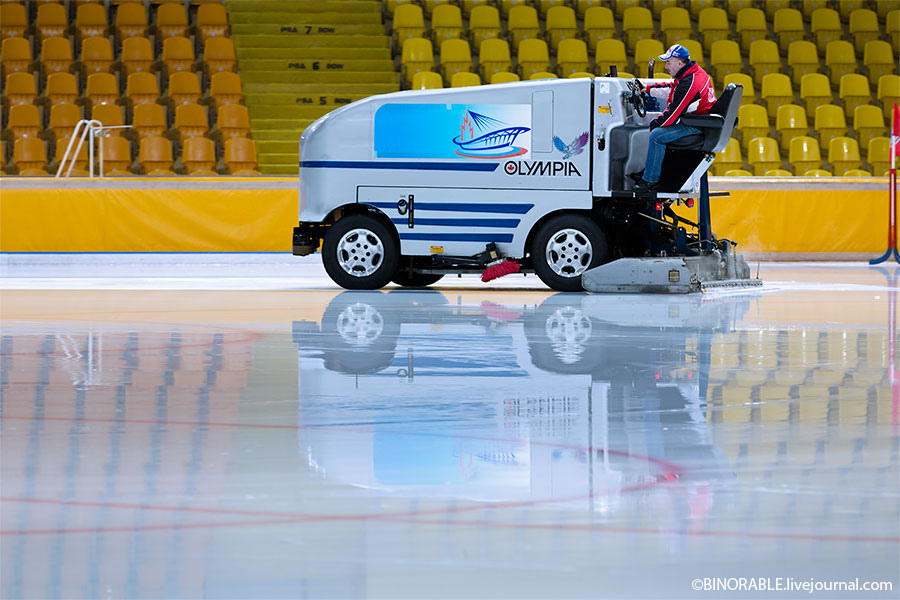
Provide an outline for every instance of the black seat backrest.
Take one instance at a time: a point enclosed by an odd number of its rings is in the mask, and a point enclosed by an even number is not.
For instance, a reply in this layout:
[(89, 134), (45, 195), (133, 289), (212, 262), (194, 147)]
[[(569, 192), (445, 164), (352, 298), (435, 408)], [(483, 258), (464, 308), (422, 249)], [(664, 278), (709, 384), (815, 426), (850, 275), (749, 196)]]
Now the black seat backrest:
[(682, 123), (700, 128), (703, 133), (684, 137), (668, 144), (674, 148), (696, 150), (706, 152), (720, 152), (726, 147), (734, 128), (743, 90), (741, 84), (729, 84), (707, 114), (700, 115), (694, 114), (684, 115), (681, 119)]
[(736, 124), (738, 108), (740, 107), (743, 89), (742, 85), (733, 83), (728, 85), (711, 109), (710, 114), (719, 115), (724, 118), (724, 123), (715, 144), (712, 148), (704, 149), (713, 152), (721, 152), (727, 145)]

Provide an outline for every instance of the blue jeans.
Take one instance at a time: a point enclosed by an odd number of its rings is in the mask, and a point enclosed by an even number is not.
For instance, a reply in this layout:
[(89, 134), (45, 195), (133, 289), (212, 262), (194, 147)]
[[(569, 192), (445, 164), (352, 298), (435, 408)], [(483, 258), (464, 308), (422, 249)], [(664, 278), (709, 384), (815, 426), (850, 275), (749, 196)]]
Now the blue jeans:
[(649, 144), (643, 177), (644, 181), (651, 183), (658, 183), (667, 143), (689, 135), (703, 133), (699, 128), (679, 123), (668, 126), (655, 128), (649, 135)]

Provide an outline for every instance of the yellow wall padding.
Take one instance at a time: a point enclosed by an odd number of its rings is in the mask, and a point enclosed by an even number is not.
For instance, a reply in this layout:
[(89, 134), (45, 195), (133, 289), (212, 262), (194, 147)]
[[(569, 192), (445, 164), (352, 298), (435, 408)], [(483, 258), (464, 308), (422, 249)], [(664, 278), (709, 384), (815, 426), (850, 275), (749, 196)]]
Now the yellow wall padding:
[[(0, 252), (96, 252), (291, 251), (291, 229), (296, 225), (298, 193), (296, 179), (216, 180), (200, 184), (170, 179), (163, 184), (146, 178), (106, 183), (101, 180), (79, 186), (79, 181), (47, 180), (47, 185), (17, 184), (9, 177), (0, 181)], [(864, 185), (822, 179), (814, 183), (785, 185), (783, 190), (735, 189), (729, 197), (715, 197), (711, 199), (712, 225), (717, 236), (739, 242), (738, 252), (781, 253), (881, 253), (886, 246), (888, 202), (887, 179), (870, 180)], [(685, 217), (696, 220), (697, 210), (681, 208)], [(746, 178), (741, 178), (741, 189), (753, 184)], [(713, 190), (727, 187), (713, 181)]]
[(4, 189), (0, 193), (0, 251), (17, 252), (92, 252), (291, 251), (292, 228), (297, 224), (298, 194), (297, 189), (202, 189), (198, 190), (120, 189)]

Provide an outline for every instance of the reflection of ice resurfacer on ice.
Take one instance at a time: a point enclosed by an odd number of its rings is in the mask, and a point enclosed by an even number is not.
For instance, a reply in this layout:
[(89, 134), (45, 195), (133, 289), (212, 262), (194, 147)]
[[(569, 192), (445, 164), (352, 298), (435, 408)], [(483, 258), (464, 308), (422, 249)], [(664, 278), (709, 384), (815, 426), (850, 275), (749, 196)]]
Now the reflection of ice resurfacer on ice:
[[(711, 230), (707, 173), (716, 152), (725, 148), (735, 123), (742, 87), (730, 84), (708, 115), (681, 117), (704, 132), (669, 143), (657, 193), (637, 195), (627, 174), (641, 171), (647, 152), (649, 114), (633, 82), (617, 78), (583, 79), (549, 80), (442, 90), (407, 91), (371, 97), (337, 109), (313, 123), (300, 138), (300, 222), (293, 232), (293, 253), (306, 256), (321, 245), (324, 268), (336, 283), (350, 289), (377, 289), (392, 281), (402, 286), (428, 286), (449, 273), (483, 273), (483, 281), (518, 271), (535, 273), (551, 288), (562, 291), (691, 292), (718, 286), (758, 286), (730, 240), (716, 239)], [(676, 213), (678, 205), (692, 206), (696, 198), (700, 208), (697, 224)]]

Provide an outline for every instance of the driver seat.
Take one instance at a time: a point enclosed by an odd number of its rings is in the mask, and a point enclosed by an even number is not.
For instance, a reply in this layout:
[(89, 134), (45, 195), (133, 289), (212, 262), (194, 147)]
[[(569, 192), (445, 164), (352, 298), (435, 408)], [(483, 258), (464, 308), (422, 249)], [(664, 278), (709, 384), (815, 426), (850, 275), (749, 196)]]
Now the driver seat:
[(681, 117), (681, 122), (701, 129), (703, 133), (686, 136), (667, 144), (668, 147), (677, 150), (690, 150), (708, 153), (720, 152), (725, 149), (737, 122), (737, 113), (741, 103), (743, 88), (741, 84), (732, 83), (728, 85), (711, 109), (709, 114), (701, 115), (686, 115)]

